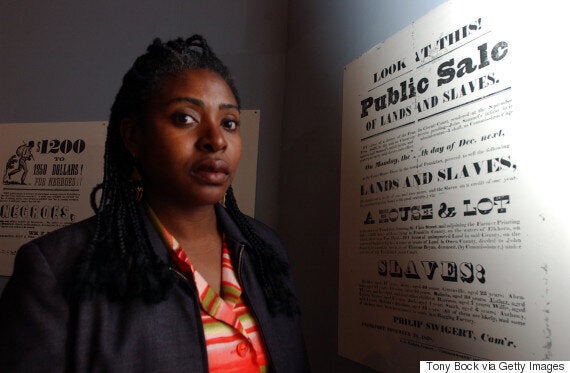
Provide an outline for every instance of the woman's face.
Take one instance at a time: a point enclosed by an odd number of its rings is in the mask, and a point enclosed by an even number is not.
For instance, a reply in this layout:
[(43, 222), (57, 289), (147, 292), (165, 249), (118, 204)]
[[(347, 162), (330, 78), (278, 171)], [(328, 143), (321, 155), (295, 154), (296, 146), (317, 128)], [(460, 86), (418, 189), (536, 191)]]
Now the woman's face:
[(240, 114), (236, 99), (228, 85), (219, 75), (208, 70), (199, 69), (186, 71), (166, 79), (157, 94), (149, 101), (141, 122), (127, 120), (123, 121), (121, 131), (126, 146), (139, 163), (139, 170), (145, 182), (145, 195), (151, 205), (160, 204), (176, 208), (193, 207), (214, 204), (221, 200), (234, 177), (240, 159), (242, 145), (239, 128)]

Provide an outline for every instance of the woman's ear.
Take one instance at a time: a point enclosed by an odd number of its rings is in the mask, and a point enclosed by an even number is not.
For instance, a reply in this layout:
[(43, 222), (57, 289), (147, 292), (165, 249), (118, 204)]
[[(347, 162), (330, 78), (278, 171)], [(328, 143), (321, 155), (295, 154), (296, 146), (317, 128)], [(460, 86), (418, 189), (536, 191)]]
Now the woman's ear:
[(120, 126), (120, 132), (122, 140), (126, 148), (129, 152), (135, 159), (139, 156), (140, 152), (141, 141), (140, 128), (136, 120), (130, 118), (126, 118), (121, 121)]

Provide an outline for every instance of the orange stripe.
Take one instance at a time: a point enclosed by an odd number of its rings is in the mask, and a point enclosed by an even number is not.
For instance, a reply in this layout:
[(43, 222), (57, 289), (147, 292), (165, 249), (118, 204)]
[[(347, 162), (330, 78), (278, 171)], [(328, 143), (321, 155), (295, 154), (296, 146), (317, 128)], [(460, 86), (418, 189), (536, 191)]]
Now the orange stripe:
[(237, 285), (228, 281), (222, 281), (222, 285), (225, 286), (230, 287), (237, 290), (239, 292), (243, 291), (242, 290), (241, 287), (240, 287)]
[(206, 345), (208, 346), (218, 344), (230, 343), (231, 342), (240, 341), (244, 338), (242, 337), (240, 338), (241, 334), (237, 334), (233, 336), (218, 337), (212, 338), (211, 338), (206, 341)]
[(258, 326), (254, 324), (250, 324), (252, 325), (247, 325), (247, 327), (245, 327), (245, 329), (249, 336), (249, 332), (255, 333), (259, 331)]

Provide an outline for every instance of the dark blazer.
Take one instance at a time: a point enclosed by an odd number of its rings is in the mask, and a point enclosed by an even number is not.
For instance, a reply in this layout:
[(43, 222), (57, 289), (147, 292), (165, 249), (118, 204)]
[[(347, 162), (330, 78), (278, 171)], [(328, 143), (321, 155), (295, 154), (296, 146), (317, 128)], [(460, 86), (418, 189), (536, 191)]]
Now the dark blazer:
[[(63, 295), (71, 279), (72, 269), (80, 251), (85, 246), (95, 229), (95, 218), (90, 218), (39, 238), (23, 246), (16, 256), (14, 272), (0, 299), (0, 370), (8, 372), (86, 372), (207, 372), (207, 356), (197, 297), (192, 287), (182, 279), (165, 301), (150, 305), (139, 300), (112, 302), (103, 295), (97, 295), (91, 300), (72, 306)], [(216, 212), (227, 241), (237, 275), (264, 338), (271, 371), (282, 372), (309, 372), (307, 359), (298, 316), (272, 315), (269, 311), (259, 283), (253, 271), (254, 264), (250, 255), (250, 245), (223, 207), (217, 205)], [(251, 223), (257, 233), (274, 247), (282, 258), (286, 259), (285, 247), (275, 233), (268, 227), (252, 219)], [(148, 218), (146, 224), (151, 242), (157, 253), (166, 263), (170, 260), (165, 246)]]

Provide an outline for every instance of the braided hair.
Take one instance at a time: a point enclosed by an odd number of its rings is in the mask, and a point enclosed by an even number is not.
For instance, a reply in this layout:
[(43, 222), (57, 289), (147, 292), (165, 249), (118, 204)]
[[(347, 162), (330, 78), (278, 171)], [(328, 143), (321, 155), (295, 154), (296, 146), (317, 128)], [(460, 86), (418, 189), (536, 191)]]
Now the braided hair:
[[(180, 38), (166, 42), (156, 38), (144, 54), (137, 58), (131, 68), (124, 76), (121, 87), (112, 105), (105, 146), (103, 183), (92, 191), (91, 203), (96, 213), (96, 230), (91, 240), (81, 254), (77, 266), (75, 279), (70, 295), (77, 300), (89, 299), (96, 293), (103, 293), (113, 300), (139, 298), (148, 303), (156, 303), (165, 299), (178, 280), (154, 251), (144, 226), (143, 212), (133, 198), (133, 186), (129, 179), (135, 168), (135, 160), (124, 146), (120, 133), (120, 123), (126, 118), (140, 119), (148, 102), (159, 89), (164, 80), (185, 71), (195, 69), (207, 69), (224, 78), (241, 108), (238, 92), (227, 68), (213, 52), (201, 35), (195, 35), (187, 39)], [(226, 195), (226, 209), (252, 246), (252, 256), (255, 262), (255, 270), (271, 312), (295, 313), (298, 309), (295, 298), (285, 283), (288, 267), (284, 261), (276, 256), (275, 250), (255, 233), (246, 217), (238, 208), (231, 186)], [(100, 203), (96, 206), (96, 195), (100, 190)]]

